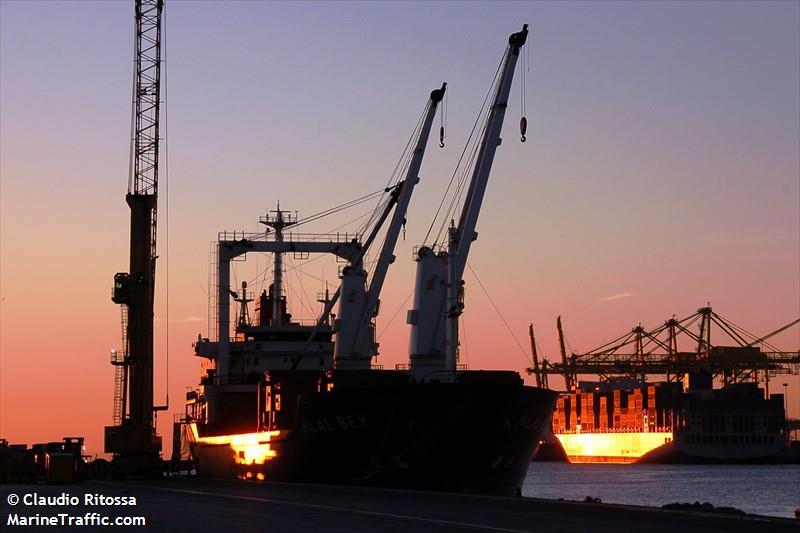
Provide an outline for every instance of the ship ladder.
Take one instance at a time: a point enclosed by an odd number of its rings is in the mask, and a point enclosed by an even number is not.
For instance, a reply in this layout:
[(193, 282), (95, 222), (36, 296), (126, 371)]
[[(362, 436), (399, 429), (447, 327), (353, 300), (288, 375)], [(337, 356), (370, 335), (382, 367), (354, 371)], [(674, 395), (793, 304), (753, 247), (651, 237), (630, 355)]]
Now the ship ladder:
[(125, 367), (127, 352), (127, 336), (128, 306), (124, 304), (121, 307), (122, 351), (112, 350), (111, 355), (111, 362), (115, 369), (113, 405), (113, 421), (114, 425), (119, 426), (122, 420), (123, 405), (125, 401), (124, 392), (126, 376)]

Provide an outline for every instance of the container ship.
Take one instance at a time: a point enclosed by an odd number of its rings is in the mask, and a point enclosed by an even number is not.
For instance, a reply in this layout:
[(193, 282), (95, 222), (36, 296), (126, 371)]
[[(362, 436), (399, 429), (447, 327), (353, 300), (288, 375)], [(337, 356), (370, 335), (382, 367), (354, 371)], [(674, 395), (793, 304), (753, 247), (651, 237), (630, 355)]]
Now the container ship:
[(698, 373), (689, 376), (685, 383), (673, 382), (642, 383), (631, 380), (606, 383), (580, 382), (573, 392), (560, 394), (552, 420), (552, 433), (569, 461), (575, 463), (745, 463), (780, 462), (788, 444), (783, 394), (771, 394), (767, 398), (764, 389), (751, 382), (731, 384), (719, 389), (713, 389), (711, 374)]
[[(411, 332), (409, 362), (389, 371), (373, 363), (379, 351), (374, 332), (380, 294), (406, 214), (436, 110), (445, 93), (446, 85), (432, 92), (393, 185), (379, 192), (382, 199), (373, 216), (374, 224), (360, 233), (301, 234), (296, 231), (305, 221), (279, 207), (259, 221), (267, 228), (261, 233), (221, 233), (214, 248), (213, 327), (209, 337), (199, 337), (193, 351), (202, 360), (201, 386), (187, 394), (186, 414), (177, 424), (201, 475), (270, 480), (354, 484), (519, 496), (536, 444), (548, 426), (557, 394), (547, 389), (525, 386), (518, 372), (470, 370), (458, 363), (458, 321), (464, 307), (463, 275), (470, 246), (477, 238), (476, 223), (501, 131), (517, 59), (527, 37), (527, 26), (511, 35), (483, 112), (485, 123), (472, 139), (476, 152), (459, 190), (465, 192), (460, 217), (453, 213), (443, 238), (415, 249), (417, 268), (413, 308), (407, 314)], [(313, 254), (329, 254), (342, 263), (337, 291), (319, 296), (323, 311), (309, 324), (293, 317), (286, 295), (283, 264), (286, 253), (304, 259)], [(231, 263), (258, 254), (271, 256), (271, 281), (255, 296), (246, 284), (231, 285)], [(368, 269), (365, 257), (374, 243), (383, 241)], [(238, 319), (231, 325), (231, 304), (238, 305)], [(520, 126), (524, 141), (525, 120)]]

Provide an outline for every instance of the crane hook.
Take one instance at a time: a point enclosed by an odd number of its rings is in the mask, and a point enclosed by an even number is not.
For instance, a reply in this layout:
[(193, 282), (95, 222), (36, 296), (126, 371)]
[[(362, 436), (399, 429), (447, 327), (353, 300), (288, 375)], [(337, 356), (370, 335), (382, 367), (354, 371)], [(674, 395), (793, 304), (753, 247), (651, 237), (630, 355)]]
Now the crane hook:
[(525, 142), (526, 141), (527, 121), (526, 117), (524, 116), (523, 116), (520, 121), (520, 126), (521, 142)]
[(440, 148), (444, 148), (445, 144), (444, 143), (445, 133), (445, 129), (443, 125), (442, 127), (441, 125), (439, 135), (440, 133), (440, 139), (439, 144)]

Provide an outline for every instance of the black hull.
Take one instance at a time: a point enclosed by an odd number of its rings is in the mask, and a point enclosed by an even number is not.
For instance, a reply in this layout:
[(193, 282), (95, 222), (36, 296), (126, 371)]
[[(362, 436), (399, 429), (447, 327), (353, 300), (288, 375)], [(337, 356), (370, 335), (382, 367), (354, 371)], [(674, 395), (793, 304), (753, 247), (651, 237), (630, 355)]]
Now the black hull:
[[(304, 394), (298, 398), (293, 426), (270, 444), (276, 455), (262, 464), (237, 464), (238, 476), (271, 480), (337, 484), (353, 484), (411, 489), (506, 495), (518, 495), (537, 444), (549, 423), (556, 396), (552, 391), (510, 383), (461, 382), (364, 386)], [(225, 453), (217, 453), (214, 459), (195, 445), (201, 472), (208, 469), (201, 462), (224, 460)]]

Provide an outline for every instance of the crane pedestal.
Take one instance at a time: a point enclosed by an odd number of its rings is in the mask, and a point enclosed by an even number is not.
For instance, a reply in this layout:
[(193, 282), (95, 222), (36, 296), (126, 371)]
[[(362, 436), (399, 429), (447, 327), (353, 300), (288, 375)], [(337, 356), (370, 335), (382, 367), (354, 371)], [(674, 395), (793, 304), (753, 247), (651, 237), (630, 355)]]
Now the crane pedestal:
[(114, 454), (111, 464), (112, 478), (149, 477), (161, 477), (163, 470), (163, 462), (160, 455), (162, 448), (162, 439), (149, 425), (139, 424), (123, 424), (120, 426), (105, 426), (105, 452)]

